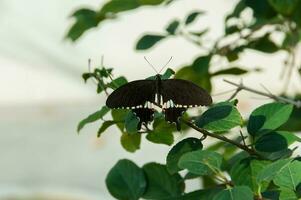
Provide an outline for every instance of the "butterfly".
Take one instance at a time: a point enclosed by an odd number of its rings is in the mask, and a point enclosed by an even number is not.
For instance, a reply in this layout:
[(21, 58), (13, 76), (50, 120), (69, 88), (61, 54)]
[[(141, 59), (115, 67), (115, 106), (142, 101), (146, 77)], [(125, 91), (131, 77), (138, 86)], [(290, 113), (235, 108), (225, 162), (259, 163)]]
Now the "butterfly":
[(181, 130), (180, 122), (180, 118), (187, 109), (188, 108), (202, 106), (209, 106), (212, 102), (212, 98), (206, 90), (189, 81), (180, 79), (161, 79), (160, 74), (157, 74), (154, 80), (139, 80), (133, 81), (119, 87), (110, 94), (107, 99), (106, 104), (109, 108), (116, 109), (131, 109), (132, 111), (137, 117), (139, 121), (138, 126), (138, 130), (140, 130), (143, 123), (146, 125), (153, 120), (155, 110), (155, 106), (161, 107), (166, 121), (171, 123), (175, 123), (178, 131)]

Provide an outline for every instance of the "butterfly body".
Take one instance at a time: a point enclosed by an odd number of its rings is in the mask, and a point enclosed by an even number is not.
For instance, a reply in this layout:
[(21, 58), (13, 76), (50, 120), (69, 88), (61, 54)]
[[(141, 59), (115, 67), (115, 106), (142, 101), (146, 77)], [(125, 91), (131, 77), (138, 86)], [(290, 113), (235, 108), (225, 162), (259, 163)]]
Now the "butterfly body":
[(165, 116), (165, 120), (172, 123), (176, 123), (178, 131), (180, 128), (180, 124), (179, 119), (186, 110), (188, 108), (193, 107), (210, 105), (212, 102), (211, 96), (202, 88), (189, 81), (178, 79), (161, 79), (161, 75), (157, 74), (154, 80), (139, 80), (130, 82), (116, 89), (107, 99), (106, 104), (109, 108), (131, 109), (135, 113), (139, 120), (138, 128), (139, 130), (144, 122), (146, 124), (153, 120), (154, 108), (157, 106), (161, 107)]

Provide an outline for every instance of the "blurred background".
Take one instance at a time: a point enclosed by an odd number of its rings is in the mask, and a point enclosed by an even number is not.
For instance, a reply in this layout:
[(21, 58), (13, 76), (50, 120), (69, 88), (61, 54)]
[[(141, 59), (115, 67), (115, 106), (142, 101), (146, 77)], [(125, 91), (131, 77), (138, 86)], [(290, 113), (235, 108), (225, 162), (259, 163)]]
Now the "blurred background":
[[(114, 67), (116, 75), (125, 75), (129, 80), (142, 79), (155, 73), (144, 60), (142, 56), (147, 56), (152, 63), (159, 68), (173, 55), (173, 59), (168, 66), (175, 70), (197, 56), (201, 52), (196, 46), (182, 39), (169, 39), (149, 51), (137, 52), (134, 47), (138, 39), (146, 32), (160, 32), (167, 22), (175, 18), (182, 18), (191, 11), (197, 9), (205, 11), (206, 15), (200, 19), (198, 24), (205, 28), (210, 26), (210, 35), (204, 39), (209, 43), (224, 34), (224, 17), (231, 12), (238, 1), (234, 0), (221, 1), (217, 0), (204, 1), (192, 0), (178, 1), (166, 7), (143, 7), (122, 15), (116, 20), (102, 23), (100, 27), (89, 31), (74, 43), (64, 37), (74, 21), (70, 17), (74, 10), (83, 7), (99, 8), (106, 1), (98, 0), (64, 0), (29, 0), (25, 1), (13, 0), (0, 0), (0, 110), (0, 199), (15, 199), (14, 196), (41, 196), (45, 195), (57, 199), (113, 199), (107, 192), (104, 180), (109, 169), (121, 158), (129, 158), (141, 165), (147, 162), (154, 161), (164, 163), (164, 157), (170, 148), (165, 145), (156, 145), (143, 140), (141, 149), (134, 154), (126, 152), (120, 145), (120, 134), (115, 127), (108, 129), (100, 138), (96, 138), (97, 123), (86, 127), (78, 136), (76, 128), (79, 121), (105, 104), (106, 97), (95, 93), (95, 85), (92, 81), (85, 85), (80, 75), (88, 70), (87, 59), (92, 58), (92, 66), (99, 66), (103, 54), (105, 66)], [(269, 55), (249, 50), (240, 60), (240, 65), (247, 67), (261, 66), (263, 73), (254, 72), (240, 77), (230, 76), (226, 78), (238, 83), (242, 77), (245, 84), (263, 91), (262, 84), (277, 95), (283, 90), (283, 81), (279, 80), (285, 55), (284, 51)], [(239, 93), (240, 102), (239, 107), (244, 115), (248, 115), (253, 108), (268, 100), (246, 92)], [(234, 88), (219, 77), (213, 80), (214, 86), (212, 93), (217, 94)], [(293, 94), (300, 91), (300, 78), (292, 76), (288, 92)], [(227, 99), (232, 93), (223, 95), (213, 96), (215, 101)]]

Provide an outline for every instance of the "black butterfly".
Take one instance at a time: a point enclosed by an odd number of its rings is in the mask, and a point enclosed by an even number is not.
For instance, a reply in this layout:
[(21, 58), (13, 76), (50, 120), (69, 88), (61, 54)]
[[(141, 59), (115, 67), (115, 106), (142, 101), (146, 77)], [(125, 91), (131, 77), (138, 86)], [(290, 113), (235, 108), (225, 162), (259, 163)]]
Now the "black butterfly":
[(187, 108), (201, 106), (207, 106), (212, 103), (212, 99), (206, 90), (189, 81), (178, 79), (164, 79), (162, 80), (159, 74), (157, 74), (155, 80), (139, 80), (130, 82), (118, 88), (110, 94), (105, 104), (110, 108), (131, 109), (135, 113), (139, 120), (138, 129), (140, 129), (142, 124), (146, 124), (153, 120), (154, 110), (154, 106), (157, 105), (161, 106), (165, 116), (165, 120), (172, 123), (176, 123), (177, 130), (181, 130), (180, 123), (180, 118)]

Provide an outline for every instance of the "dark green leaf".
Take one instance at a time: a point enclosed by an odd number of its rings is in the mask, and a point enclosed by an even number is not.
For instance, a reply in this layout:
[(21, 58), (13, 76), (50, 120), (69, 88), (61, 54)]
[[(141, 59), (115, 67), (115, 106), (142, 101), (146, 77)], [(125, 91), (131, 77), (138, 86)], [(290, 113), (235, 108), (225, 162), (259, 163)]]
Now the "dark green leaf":
[(86, 118), (81, 121), (78, 125), (77, 129), (78, 133), (86, 124), (91, 123), (103, 118), (103, 116), (107, 114), (110, 110), (107, 106), (103, 106), (100, 110), (90, 115)]
[(191, 34), (195, 36), (200, 37), (207, 33), (209, 30), (210, 29), (206, 29), (204, 30), (196, 32), (194, 31), (188, 32)]
[(253, 194), (250, 188), (245, 186), (235, 186), (235, 187), (227, 189), (224, 190), (218, 193), (217, 194), (213, 199), (214, 200), (249, 200), (253, 200)]
[[(296, 132), (301, 131), (301, 123), (299, 123), (301, 118), (301, 108), (294, 107), (291, 115), (289, 119), (281, 128), (283, 130), (292, 131)], [(296, 100), (301, 100), (298, 98), (296, 98)]]
[(241, 31), (240, 30), (240, 28), (236, 25), (232, 25), (230, 26), (226, 26), (225, 32), (227, 36), (228, 35)]
[(126, 117), (125, 120), (125, 128), (127, 132), (127, 133), (131, 134), (132, 133), (136, 133), (138, 132), (138, 128), (139, 120), (136, 116), (131, 110)]
[(142, 38), (141, 37), (137, 43), (136, 48), (138, 50), (144, 50), (148, 49), (152, 47), (158, 42), (166, 37), (167, 36), (161, 35), (144, 35)]
[(216, 173), (219, 171), (222, 164), (223, 159), (221, 155), (215, 152), (206, 150), (198, 150), (196, 151), (190, 152), (185, 154), (181, 157), (179, 161), (178, 166), (183, 169), (188, 169), (189, 172), (196, 174), (203, 175), (207, 175)]
[(179, 198), (179, 197), (175, 199), (169, 199), (172, 200), (206, 200), (213, 200), (214, 196), (223, 189), (221, 188), (214, 188), (210, 189), (207, 189), (199, 190), (184, 194), (183, 196)]
[(216, 71), (218, 72), (214, 72), (214, 73), (210, 75), (212, 76), (227, 75), (239, 75), (246, 74), (248, 71), (244, 69), (242, 69), (238, 67), (232, 67), (227, 69)]
[(196, 72), (200, 74), (201, 75), (207, 75), (209, 74), (208, 69), (209, 71), (210, 62), (212, 57), (211, 55), (207, 55), (205, 56), (201, 56), (199, 57), (193, 62), (192, 67), (195, 71)]
[(169, 34), (174, 35), (176, 32), (179, 26), (180, 22), (177, 20), (172, 21), (167, 27), (166, 30)]
[(236, 5), (234, 9), (231, 14), (230, 14), (226, 17), (226, 21), (227, 21), (231, 18), (239, 18), (240, 15), (243, 10), (245, 10), (246, 6), (245, 0), (240, 0)]
[(279, 49), (279, 48), (270, 38), (269, 34), (266, 34), (266, 35), (254, 41), (250, 42), (247, 46), (249, 48), (253, 49), (266, 53), (274, 53), (278, 51)]
[(85, 82), (88, 82), (86, 81), (94, 76), (94, 74), (92, 73), (84, 73), (83, 75), (82, 73), (82, 78), (83, 78)]
[(292, 105), (280, 103), (271, 103), (260, 106), (252, 112), (250, 117), (249, 120), (247, 128), (249, 133), (253, 136), (262, 134), (270, 132), (278, 128), (288, 120), (292, 111), (293, 107)]
[(134, 0), (112, 0), (108, 2), (101, 8), (100, 14), (101, 13), (105, 13), (103, 14), (110, 13), (117, 13), (119, 12), (131, 10), (139, 7), (140, 5), (138, 1)]
[(232, 104), (228, 102), (223, 102), (215, 105), (210, 108), (206, 111), (198, 118), (197, 118), (195, 122), (198, 127), (202, 128), (216, 132), (222, 132), (227, 131), (235, 127), (235, 126), (239, 126), (242, 125), (242, 118), (236, 107)]
[(76, 21), (75, 22), (72, 26), (68, 32), (66, 37), (72, 40), (73, 41), (77, 40), (81, 35), (89, 29), (90, 29), (97, 26), (101, 21), (105, 19), (104, 15), (102, 15), (94, 11), (89, 9), (84, 8), (76, 11), (72, 16), (73, 17), (74, 17)]
[(158, 5), (164, 2), (166, 0), (137, 0), (141, 3), (139, 4), (146, 5)]
[(115, 124), (115, 122), (113, 121), (106, 121), (103, 123), (102, 124), (98, 131), (97, 136), (98, 137), (102, 136), (101, 135), (106, 129)]
[(143, 198), (148, 199), (155, 199), (157, 200), (170, 199), (181, 196), (181, 195), (183, 188), (183, 180), (179, 174), (170, 175), (167, 170), (165, 165), (163, 165), (155, 163), (150, 163), (143, 166), (143, 169), (147, 178), (147, 182), (148, 182), (147, 188), (143, 196)]
[(260, 0), (260, 3), (257, 2), (259, 1), (249, 0), (245, 0), (245, 4), (253, 10), (253, 13), (254, 17), (260, 20), (265, 19), (270, 19), (276, 16), (278, 14), (275, 11), (268, 2), (268, 0)]
[(172, 174), (177, 172), (181, 170), (178, 166), (178, 164), (180, 157), (186, 153), (193, 151), (200, 150), (204, 147), (203, 146), (201, 140), (196, 138), (186, 138), (178, 143), (174, 146), (172, 148), (169, 152), (166, 159), (166, 163), (168, 171)]
[(187, 16), (187, 17), (185, 21), (185, 22), (186, 25), (190, 24), (195, 21), (196, 18), (201, 15), (205, 14), (205, 12), (201, 11), (195, 11), (191, 13)]
[(273, 8), (279, 13), (283, 15), (288, 16), (292, 15), (295, 10), (296, 9), (299, 2), (299, 0), (268, 0), (268, 1)]
[(290, 145), (294, 143), (295, 142), (301, 142), (301, 138), (298, 137), (298, 136), (291, 132), (285, 131), (277, 131), (277, 135), (278, 134), (285, 138), (288, 145)]
[(122, 133), (121, 139), (121, 143), (124, 149), (130, 152), (134, 152), (139, 149), (140, 149), (141, 138), (141, 134), (139, 133), (134, 134)]
[(164, 80), (164, 79), (168, 79), (173, 75), (176, 73), (171, 69), (169, 68), (163, 73), (165, 74), (161, 75), (161, 79)]
[(257, 151), (264, 152), (268, 152), (268, 153), (281, 151), (287, 149), (288, 145), (286, 138), (276, 133), (272, 132), (267, 134), (266, 134), (257, 139), (255, 143), (255, 148)]
[(106, 178), (106, 185), (111, 195), (118, 199), (123, 200), (138, 200), (142, 196), (145, 191), (147, 182), (146, 181), (145, 176), (142, 169), (139, 168), (136, 164), (129, 160), (120, 160), (110, 171)]
[(295, 160), (291, 162), (282, 169), (273, 180), (273, 181), (277, 186), (285, 188), (292, 190), (296, 190), (299, 183), (300, 185), (301, 181), (301, 161)]
[(230, 175), (234, 185), (243, 185), (247, 186), (252, 189), (255, 193), (259, 191), (259, 186), (263, 192), (267, 188), (268, 184), (264, 183), (265, 184), (259, 184), (257, 181), (256, 177), (259, 172), (260, 171), (269, 163), (268, 161), (264, 161), (256, 160), (251, 158), (247, 158), (238, 162), (231, 168)]

